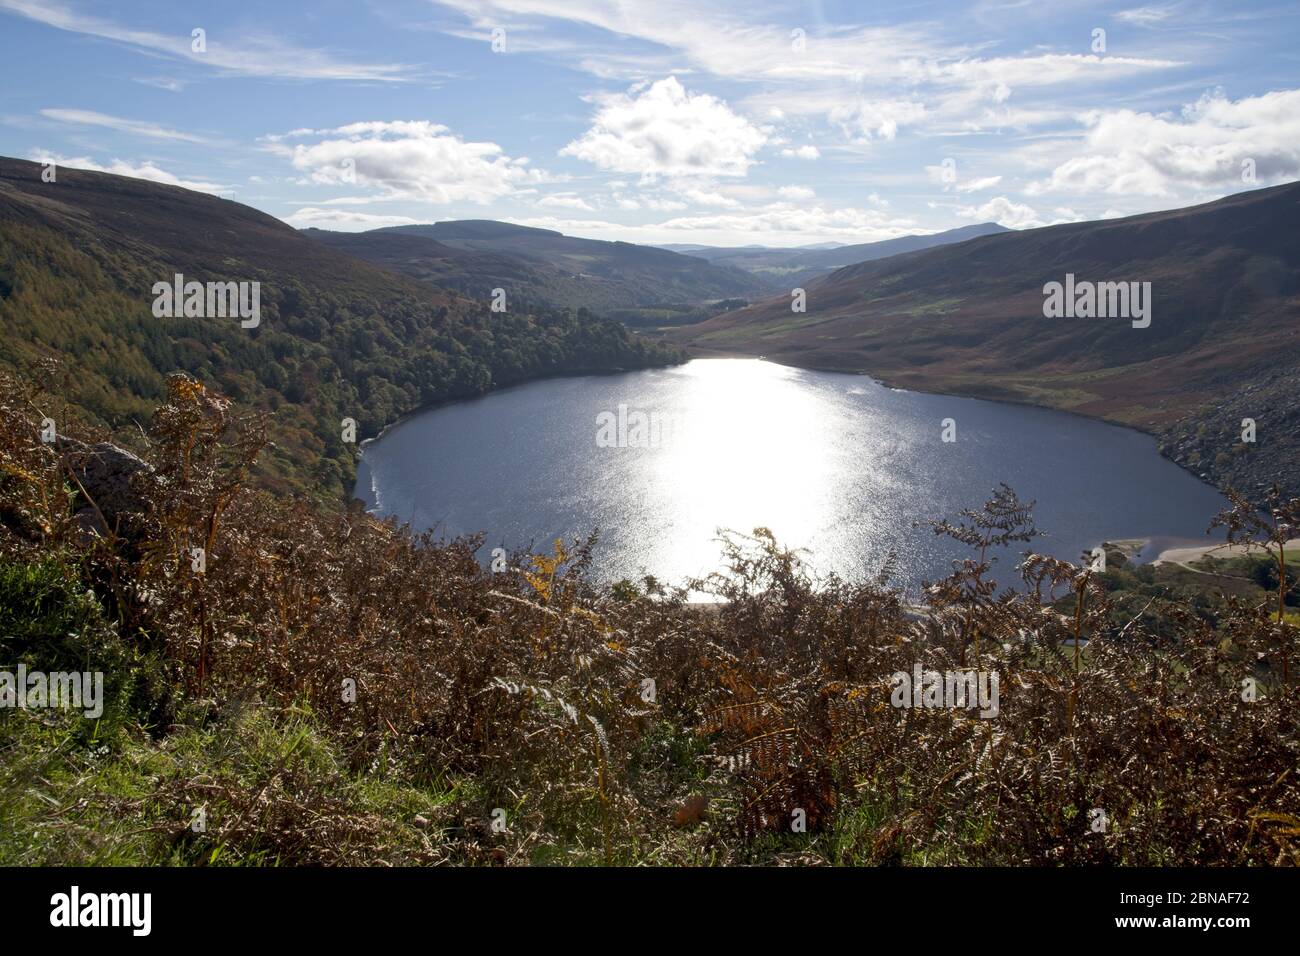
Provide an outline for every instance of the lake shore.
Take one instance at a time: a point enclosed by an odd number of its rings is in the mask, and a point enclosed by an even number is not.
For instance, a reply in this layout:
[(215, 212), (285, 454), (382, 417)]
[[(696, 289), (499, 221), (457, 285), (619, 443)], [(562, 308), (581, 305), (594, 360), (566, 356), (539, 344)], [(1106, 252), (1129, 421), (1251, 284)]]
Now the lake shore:
[[(688, 340), (675, 339), (667, 333), (663, 338), (682, 348), (693, 358), (757, 358), (794, 368), (835, 373), (864, 375), (888, 388), (935, 395), (948, 395), (1027, 407), (1054, 410), (1133, 430), (1160, 440), (1165, 430), (1158, 423), (1138, 421), (1103, 411), (1082, 411), (1074, 407), (1032, 399), (1022, 394), (994, 385), (975, 384), (968, 381), (947, 381), (930, 387), (916, 382), (900, 382), (887, 370), (879, 370), (856, 364), (850, 366), (801, 361), (786, 354), (771, 357), (741, 348), (729, 349), (697, 345)], [(1200, 481), (1221, 492), (1225, 489), (1210, 476), (1172, 457), (1158, 447), (1158, 453)]]
[[(1243, 556), (1249, 553), (1260, 554), (1262, 549), (1258, 547), (1248, 548), (1242, 545), (1232, 545), (1225, 542), (1219, 542), (1200, 546), (1169, 548), (1161, 551), (1152, 563), (1157, 564), (1167, 563), (1184, 564), (1200, 560), (1208, 556), (1225, 558)], [(1288, 553), (1300, 548), (1300, 538), (1293, 538), (1286, 542), (1285, 547)]]
[[(662, 580), (683, 581), (716, 568), (718, 529), (772, 528), (781, 541), (813, 550), (811, 564), (819, 573), (876, 574), (885, 555), (896, 554), (895, 578), (910, 588), (948, 574), (963, 549), (914, 536), (912, 519), (932, 520), (977, 505), (979, 495), (1006, 482), (1035, 503), (1035, 518), (1047, 536), (1036, 549), (1075, 562), (1109, 531), (1113, 541), (1140, 531), (1152, 538), (1139, 561), (1166, 547), (1192, 544), (1224, 503), (1216, 493), (1158, 456), (1150, 439), (1136, 431), (1052, 409), (889, 388), (860, 373), (794, 372), (778, 363), (731, 357), (664, 369), (531, 383), (444, 407), (385, 431), (382, 442), (366, 444), (353, 494), (374, 512), (453, 535), (487, 532), (487, 540), (508, 550), (604, 528), (596, 566), (614, 580), (649, 572)], [(671, 412), (716, 440), (594, 453), (593, 422), (621, 404)], [(937, 431), (945, 415), (961, 420), (970, 440), (952, 450)], [(520, 424), (540, 419), (553, 425), (546, 437)], [(1112, 494), (1111, 483), (1146, 491), (1125, 497)], [(1034, 456), (1020, 454), (1027, 444), (1040, 449)]]

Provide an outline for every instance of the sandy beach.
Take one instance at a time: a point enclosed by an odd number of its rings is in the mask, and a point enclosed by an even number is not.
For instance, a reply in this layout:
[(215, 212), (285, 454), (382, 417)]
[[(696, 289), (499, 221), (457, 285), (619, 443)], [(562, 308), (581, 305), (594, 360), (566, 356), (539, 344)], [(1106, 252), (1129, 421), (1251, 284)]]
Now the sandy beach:
[[(1152, 563), (1156, 564), (1167, 563), (1186, 564), (1211, 555), (1224, 558), (1248, 554), (1248, 549), (1241, 545), (1231, 545), (1221, 542), (1199, 546), (1171, 548), (1162, 551)], [(1300, 538), (1293, 538), (1286, 542), (1287, 555), (1296, 550), (1300, 550)], [(1256, 554), (1263, 554), (1262, 550), (1256, 547), (1249, 550)]]

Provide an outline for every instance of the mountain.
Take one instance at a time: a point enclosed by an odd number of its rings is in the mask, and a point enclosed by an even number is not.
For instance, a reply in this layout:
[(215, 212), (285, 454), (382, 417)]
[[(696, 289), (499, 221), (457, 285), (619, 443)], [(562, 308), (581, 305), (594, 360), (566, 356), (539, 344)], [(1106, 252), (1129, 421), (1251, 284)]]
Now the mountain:
[[(1168, 456), (1219, 484), (1254, 491), (1273, 481), (1300, 492), (1300, 416), (1294, 401), (1300, 386), (1300, 244), (1294, 235), (1300, 218), (1300, 183), (1246, 192), (1187, 209), (1000, 234), (842, 268), (807, 285), (807, 313), (793, 315), (790, 295), (777, 297), (673, 333), (674, 340), (700, 348), (750, 352), (801, 366), (868, 372), (895, 386), (1038, 404), (1096, 416), (1155, 432)], [(1067, 273), (1090, 282), (1150, 282), (1150, 326), (1138, 329), (1127, 319), (1045, 318), (1045, 284), (1065, 283)], [(1244, 418), (1257, 424), (1257, 442), (1241, 442)]]
[(846, 245), (830, 243), (794, 248), (770, 248), (759, 246), (731, 247), (695, 247), (681, 251), (720, 266), (728, 266), (747, 271), (767, 281), (770, 285), (784, 289), (797, 287), (817, 276), (848, 265), (884, 258), (902, 253), (965, 241), (972, 238), (1010, 231), (996, 223), (980, 223), (929, 235), (913, 235), (875, 242)]
[(499, 288), (505, 290), (507, 301), (526, 307), (584, 307), (603, 315), (634, 316), (638, 310), (693, 306), (722, 299), (750, 300), (773, 291), (771, 286), (747, 272), (654, 247), (573, 237), (555, 231), (486, 220), (468, 220), (385, 228), (359, 233), (340, 233), (311, 229), (304, 232), (320, 243), (423, 281), (486, 300)]
[(698, 244), (689, 244), (669, 243), (659, 244), (655, 247), (684, 254), (699, 253), (701, 258), (711, 259), (718, 254), (728, 254), (750, 252), (802, 251), (813, 250), (829, 250), (844, 247), (844, 243), (829, 241), (790, 247), (770, 247), (757, 244), (751, 244), (740, 247), (720, 247)]
[[(419, 407), (542, 375), (665, 364), (677, 359), (672, 352), (630, 333), (618, 323), (562, 309), (492, 313), (487, 304), (401, 276), (325, 245), (250, 207), (208, 195), (128, 177), (60, 168), (55, 182), (42, 182), (40, 164), (0, 158), (0, 364), (0, 368), (23, 371), (44, 358), (58, 357), (64, 370), (52, 386), (51, 409), (66, 403), (73, 414), (126, 438), (166, 395), (166, 374), (182, 370), (266, 415), (274, 448), (264, 459), (263, 481), (282, 490), (328, 487), (350, 492), (356, 448), (342, 444), (342, 419), (354, 419), (359, 441)], [(177, 273), (188, 281), (247, 283), (248, 305), (256, 288), (260, 310), (256, 324), (234, 318), (156, 317), (155, 283), (170, 288)]]

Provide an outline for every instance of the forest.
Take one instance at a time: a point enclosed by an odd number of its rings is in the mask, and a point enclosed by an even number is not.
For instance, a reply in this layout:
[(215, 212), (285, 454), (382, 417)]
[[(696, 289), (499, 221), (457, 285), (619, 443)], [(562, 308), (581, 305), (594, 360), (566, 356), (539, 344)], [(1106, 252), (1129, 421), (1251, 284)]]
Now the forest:
[(215, 385), (244, 406), (269, 413), (271, 448), (259, 463), (257, 477), (275, 489), (347, 498), (355, 475), (355, 448), (342, 442), (342, 419), (354, 419), (360, 442), (411, 411), (540, 376), (664, 365), (680, 360), (679, 351), (637, 337), (618, 323), (581, 310), (555, 309), (533, 312), (492, 312), (488, 304), (442, 292), (371, 269), (362, 273), (363, 283), (294, 272), (270, 259), (240, 275), (261, 283), (261, 320), (256, 328), (242, 329), (238, 321), (216, 318), (155, 318), (152, 312), (154, 282), (171, 279), (171, 264), (130, 246), (127, 252), (97, 244), (75, 242), (57, 229), (0, 216), (0, 366), (20, 372), (57, 357), (62, 376), (45, 411), (62, 428), (73, 419), (103, 429), (133, 446), (154, 407), (166, 396), (166, 375), (181, 371)]

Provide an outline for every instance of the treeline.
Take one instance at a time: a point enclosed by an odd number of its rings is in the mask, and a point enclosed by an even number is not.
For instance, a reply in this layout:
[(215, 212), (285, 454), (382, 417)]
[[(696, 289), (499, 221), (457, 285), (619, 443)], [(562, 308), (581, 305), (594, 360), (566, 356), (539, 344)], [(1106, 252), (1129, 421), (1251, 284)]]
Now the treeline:
[[(677, 351), (636, 337), (618, 324), (579, 310), (495, 313), (481, 303), (369, 272), (337, 281), (307, 272), (305, 279), (271, 263), (241, 262), (238, 278), (261, 282), (261, 323), (245, 330), (236, 319), (155, 318), (150, 310), (152, 283), (172, 277), (176, 264), (162, 261), (156, 250), (86, 242), (64, 231), (0, 216), (0, 364), (20, 371), (45, 358), (58, 357), (65, 376), (54, 391), (78, 414), (128, 440), (166, 395), (165, 375), (178, 370), (215, 384), (243, 405), (269, 414), (273, 448), (259, 467), (260, 478), (279, 490), (349, 491), (354, 474), (354, 450), (342, 443), (342, 419), (355, 419), (359, 442), (402, 415), (432, 403), (476, 395), (524, 379), (561, 373), (665, 365), (681, 359)], [(186, 279), (231, 279), (231, 273), (202, 275), (190, 269)]]

